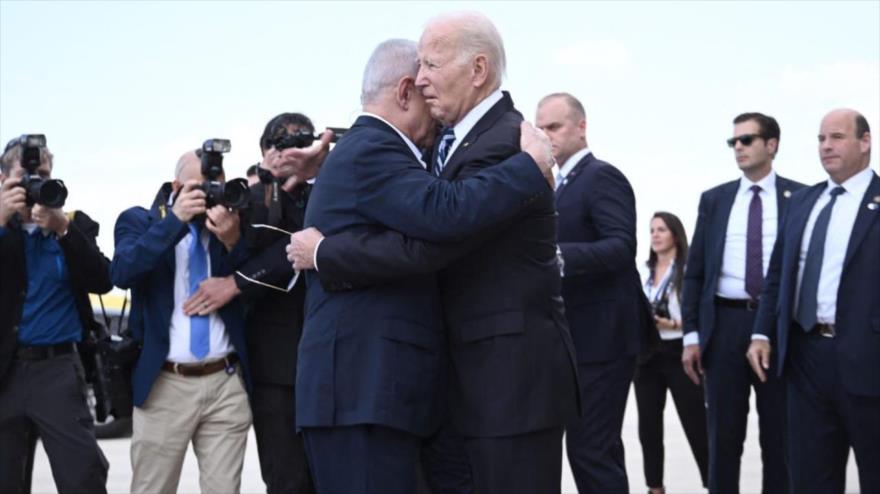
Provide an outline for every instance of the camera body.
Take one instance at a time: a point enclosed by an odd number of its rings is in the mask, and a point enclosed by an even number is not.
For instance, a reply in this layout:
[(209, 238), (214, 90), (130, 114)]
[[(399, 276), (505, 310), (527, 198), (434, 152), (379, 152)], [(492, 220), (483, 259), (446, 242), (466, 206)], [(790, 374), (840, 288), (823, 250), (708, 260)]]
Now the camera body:
[(231, 144), (229, 140), (223, 139), (208, 139), (203, 144), (201, 150), (201, 172), (206, 180), (199, 187), (206, 193), (206, 207), (211, 208), (219, 204), (231, 209), (241, 209), (247, 205), (249, 194), (247, 180), (240, 178), (224, 182), (219, 180), (223, 173), (223, 154), (231, 151)]
[(21, 147), (21, 156), (20, 163), (25, 172), (19, 185), (26, 190), (26, 206), (31, 207), (38, 204), (51, 208), (61, 208), (65, 203), (68, 193), (63, 181), (56, 179), (44, 179), (37, 171), (41, 164), (41, 152), (46, 146), (46, 139), (44, 134), (24, 134), (19, 139), (18, 143)]
[[(305, 148), (311, 146), (319, 137), (306, 130), (301, 130), (291, 133), (282, 128), (275, 136), (268, 140), (269, 147), (273, 147), (279, 151), (291, 148)], [(274, 177), (270, 171), (260, 167), (257, 171), (260, 182), (267, 185), (277, 182), (284, 182), (284, 179)], [(333, 132), (333, 136), (329, 142), (335, 143), (340, 139), (343, 134), (349, 130), (348, 128), (334, 127), (330, 127), (327, 129)]]
[(672, 319), (669, 310), (669, 305), (668, 298), (664, 296), (664, 297), (651, 303), (652, 312), (654, 316), (655, 316), (667, 319)]

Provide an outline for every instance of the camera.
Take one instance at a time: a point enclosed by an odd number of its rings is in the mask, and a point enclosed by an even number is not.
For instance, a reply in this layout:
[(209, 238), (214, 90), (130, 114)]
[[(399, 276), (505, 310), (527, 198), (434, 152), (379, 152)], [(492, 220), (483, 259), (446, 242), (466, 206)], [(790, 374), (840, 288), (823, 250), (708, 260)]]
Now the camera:
[(20, 162), (25, 173), (19, 185), (26, 190), (26, 203), (28, 207), (38, 204), (51, 208), (61, 208), (65, 203), (68, 193), (63, 181), (56, 179), (46, 179), (40, 176), (37, 170), (41, 164), (41, 152), (46, 146), (46, 136), (41, 134), (25, 134), (19, 138), (18, 143), (21, 147), (21, 157)]
[[(313, 135), (310, 131), (302, 130), (290, 133), (283, 127), (278, 127), (273, 137), (268, 140), (268, 146), (280, 151), (291, 148), (305, 148), (311, 146), (315, 140), (321, 137), (317, 135)], [(257, 171), (260, 182), (267, 185), (277, 182), (283, 183), (284, 179), (274, 177), (270, 171), (260, 167)], [(337, 127), (327, 127), (334, 134), (330, 141), (331, 143), (335, 143), (350, 129)]]
[(249, 194), (247, 180), (242, 178), (235, 179), (224, 182), (219, 181), (220, 176), (223, 175), (223, 154), (231, 151), (231, 144), (229, 140), (223, 139), (209, 139), (204, 142), (201, 149), (201, 171), (206, 180), (200, 187), (206, 193), (206, 207), (211, 208), (218, 204), (231, 209), (241, 209), (247, 205)]
[(653, 315), (659, 317), (667, 319), (672, 319), (669, 311), (668, 300), (665, 296), (659, 300), (652, 302), (651, 305)]

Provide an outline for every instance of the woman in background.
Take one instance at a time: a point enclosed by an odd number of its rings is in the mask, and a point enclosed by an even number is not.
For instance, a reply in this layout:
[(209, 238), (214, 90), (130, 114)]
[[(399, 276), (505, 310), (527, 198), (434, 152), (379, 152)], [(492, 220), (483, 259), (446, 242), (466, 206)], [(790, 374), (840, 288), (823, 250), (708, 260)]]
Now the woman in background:
[(643, 287), (652, 307), (656, 326), (661, 338), (661, 347), (639, 364), (634, 381), (639, 419), (639, 435), (643, 453), (644, 473), (650, 494), (661, 494), (665, 492), (663, 480), (664, 452), (663, 437), (664, 411), (668, 389), (671, 393), (681, 423), (700, 471), (703, 487), (707, 485), (708, 454), (706, 417), (702, 388), (691, 381), (684, 372), (681, 363), (683, 333), (680, 306), (681, 289), (688, 248), (687, 235), (678, 217), (668, 212), (656, 212), (650, 222), (651, 248), (648, 261), (649, 275)]

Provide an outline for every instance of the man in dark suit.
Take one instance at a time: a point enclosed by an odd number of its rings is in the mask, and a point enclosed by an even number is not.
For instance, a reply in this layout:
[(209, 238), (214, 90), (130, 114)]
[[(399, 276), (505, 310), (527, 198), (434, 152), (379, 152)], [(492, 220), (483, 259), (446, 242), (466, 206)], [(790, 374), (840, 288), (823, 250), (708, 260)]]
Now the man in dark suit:
[(566, 443), (569, 462), (580, 493), (629, 492), (621, 432), (630, 383), (634, 374), (637, 355), (650, 335), (656, 335), (635, 264), (636, 248), (636, 214), (634, 193), (625, 176), (615, 167), (596, 158), (587, 147), (585, 113), (582, 104), (569, 93), (555, 93), (542, 98), (537, 110), (536, 125), (547, 133), (551, 140), (559, 169), (556, 178), (556, 207), (559, 215), (558, 242), (563, 268), (562, 294), (565, 301), (565, 312), (575, 345), (582, 396), (584, 400), (584, 414), (566, 424)]
[(791, 195), (804, 185), (776, 175), (771, 166), (779, 147), (780, 131), (776, 119), (759, 113), (744, 113), (734, 119), (734, 137), (727, 141), (743, 174), (742, 178), (703, 192), (683, 285), (682, 306), (684, 333), (682, 361), (686, 372), (696, 384), (705, 375), (709, 444), (709, 492), (738, 492), (741, 458), (746, 431), (750, 387), (755, 388), (759, 421), (763, 468), (763, 493), (788, 493), (788, 471), (785, 460), (784, 441), (784, 391), (780, 382), (775, 378), (763, 383), (756, 382), (742, 356), (748, 347), (756, 309), (765, 303), (758, 299), (772, 248)]
[(249, 251), (247, 260), (232, 276), (208, 278), (184, 305), (185, 314), (208, 314), (201, 308), (206, 302), (211, 307), (221, 307), (238, 296), (246, 308), (245, 331), (253, 383), (250, 400), (262, 476), (269, 494), (293, 493), (306, 494), (314, 491), (305, 454), (302, 436), (297, 433), (295, 423), (294, 388), (298, 347), (302, 330), (305, 293), (305, 284), (301, 282), (288, 286), (295, 273), (285, 257), (285, 248), (289, 241), (288, 233), (302, 229), (305, 208), (311, 186), (305, 181), (315, 175), (326, 154), (329, 135), (325, 135), (310, 148), (291, 148), (279, 150), (275, 147), (287, 136), (300, 132), (314, 134), (314, 126), (309, 118), (299, 113), (282, 113), (268, 122), (260, 139), (263, 160), (257, 172), (261, 179), (251, 186), (245, 237)]
[[(578, 412), (579, 401), (573, 347), (564, 317), (555, 252), (555, 215), (552, 192), (546, 188), (515, 220), (496, 228), (488, 228), (465, 244), (428, 245), (395, 232), (347, 232), (321, 240), (317, 250), (317, 275), (326, 286), (341, 288), (384, 281), (408, 274), (431, 272), (449, 264), (440, 274), (440, 297), (452, 363), (448, 397), (448, 411), (454, 433), (462, 436), (477, 492), (558, 492), (560, 488), (562, 426)], [(456, 14), (432, 20), (418, 44), (420, 68), (416, 83), (427, 100), (432, 115), (445, 125), (429, 165), (441, 179), (464, 184), (484, 173), (504, 167), (501, 162), (519, 152), (521, 114), (515, 110), (509, 94), (499, 91), (504, 65), (504, 55), (500, 37), (489, 20), (477, 14)], [(305, 268), (313, 262), (314, 229), (298, 234), (309, 246), (303, 247)], [(503, 197), (488, 194), (479, 209), (489, 208)], [(452, 259), (470, 249), (469, 253), (450, 266)]]
[(82, 212), (65, 213), (60, 207), (29, 203), (29, 193), (20, 184), (26, 171), (22, 164), (30, 158), (36, 167), (32, 172), (48, 180), (52, 172), (52, 154), (43, 145), (30, 157), (17, 137), (6, 148), (0, 159), (0, 312), (0, 493), (30, 493), (33, 450), (38, 434), (50, 461), (53, 477), (59, 492), (105, 492), (108, 464), (95, 439), (93, 422), (87, 402), (84, 368), (76, 347), (88, 340), (96, 325), (87, 293), (106, 293), (112, 288), (108, 271), (109, 262), (96, 245), (99, 226)]
[(129, 321), (133, 334), (142, 344), (142, 350), (133, 372), (132, 492), (175, 492), (184, 456), (191, 440), (199, 465), (202, 491), (238, 492), (245, 449), (251, 416), (243, 380), (249, 380), (242, 307), (236, 299), (218, 308), (207, 302), (202, 303), (202, 315), (184, 313), (184, 303), (197, 291), (199, 283), (210, 275), (223, 276), (232, 272), (243, 254), (238, 215), (221, 204), (208, 208), (205, 192), (199, 186), (205, 179), (197, 152), (187, 152), (178, 162), (174, 183), (164, 185), (150, 211), (136, 206), (121, 213), (115, 228), (115, 252), (110, 271), (112, 280), (118, 287), (132, 289), (132, 309)]
[[(312, 270), (307, 273), (306, 317), (299, 351), (296, 387), (297, 426), (301, 427), (317, 492), (412, 492), (414, 488), (419, 438), (433, 433), (440, 424), (447, 360), (443, 321), (436, 279), (432, 274), (403, 277), (391, 283), (340, 293), (330, 293), (323, 288)], [(388, 40), (377, 47), (365, 68), (361, 100), (365, 111), (328, 156), (308, 201), (305, 223), (331, 234), (347, 229), (356, 231), (389, 228), (432, 241), (458, 241), (512, 218), (538, 200), (549, 189), (544, 176), (553, 164), (546, 139), (535, 129), (524, 126), (525, 153), (516, 153), (504, 165), (483, 171), (471, 179), (450, 183), (427, 174), (417, 147), (430, 143), (435, 126), (424, 100), (415, 85), (417, 51), (414, 41)]]
[(852, 110), (834, 110), (823, 118), (818, 138), (820, 159), (830, 178), (793, 195), (775, 245), (748, 354), (750, 365), (762, 383), (777, 376), (786, 377), (789, 456), (792, 492), (844, 493), (849, 449), (855, 450), (861, 492), (880, 493), (880, 314), (880, 177), (869, 168), (871, 136), (866, 118)]

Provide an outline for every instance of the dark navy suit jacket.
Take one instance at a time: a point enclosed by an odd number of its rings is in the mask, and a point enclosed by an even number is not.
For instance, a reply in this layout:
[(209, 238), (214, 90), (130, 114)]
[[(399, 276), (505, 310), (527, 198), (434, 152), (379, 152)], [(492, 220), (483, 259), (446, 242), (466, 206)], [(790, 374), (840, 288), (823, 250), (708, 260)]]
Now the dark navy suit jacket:
[[(875, 172), (868, 188), (860, 203), (856, 219), (848, 243), (837, 296), (835, 349), (840, 380), (851, 394), (880, 397), (880, 178)], [(786, 217), (776, 241), (753, 332), (769, 337), (778, 356), (776, 372), (781, 376), (785, 369), (789, 332), (800, 328), (792, 325), (794, 311), (796, 307), (795, 295), (797, 288), (800, 251), (804, 229), (815, 203), (827, 186), (827, 180), (803, 190), (791, 197)]]
[[(446, 267), (439, 275), (443, 307), (453, 365), (449, 397), (449, 411), (456, 430), (468, 436), (509, 436), (562, 425), (578, 413), (579, 401), (574, 350), (563, 312), (559, 271), (555, 257), (556, 221), (552, 190), (543, 182), (535, 200), (501, 228), (490, 228), (464, 242), (444, 245), (421, 242), (392, 231), (376, 232), (346, 232), (325, 238), (318, 250), (319, 277), (328, 288), (335, 289), (387, 281), (393, 275), (431, 272)], [(447, 163), (441, 177), (456, 182), (503, 168), (520, 154), (519, 144), (521, 116), (507, 93), (477, 122)], [(484, 209), (501, 200), (500, 196), (486, 195), (479, 209)]]
[(571, 170), (556, 190), (556, 204), (559, 215), (558, 241), (564, 263), (565, 275), (562, 286), (566, 314), (580, 363), (602, 362), (637, 354), (658, 338), (634, 261), (636, 254), (636, 214), (634, 193), (628, 181), (618, 169), (588, 153)]
[[(132, 306), (128, 322), (135, 338), (142, 343), (142, 350), (133, 372), (133, 405), (140, 406), (145, 402), (167, 356), (170, 344), (170, 324), (174, 306), (175, 246), (189, 231), (187, 225), (166, 209), (161, 192), (151, 210), (135, 207), (124, 211), (117, 220), (115, 227), (115, 252), (110, 267), (110, 276), (115, 286), (132, 290)], [(246, 384), (250, 386), (249, 363), (244, 333), (243, 311), (237, 297), (218, 311), (231, 341), (239, 355)], [(223, 245), (211, 234), (209, 246), (212, 276), (219, 277), (231, 274), (236, 266), (245, 256), (244, 241), (239, 243), (232, 252), (227, 253)]]
[[(322, 427), (367, 424), (378, 424), (425, 436), (434, 432), (440, 423), (447, 362), (446, 341), (436, 276), (432, 274), (399, 277), (394, 282), (341, 293), (326, 292), (313, 270), (307, 273), (306, 317), (299, 353), (296, 387), (297, 426), (302, 427)], [(306, 212), (305, 227), (314, 226), (327, 236), (344, 230), (359, 232), (385, 227), (431, 241), (451, 241), (465, 238), (512, 217), (535, 200), (547, 187), (541, 174), (531, 158), (523, 153), (503, 167), (497, 167), (469, 181), (450, 183), (428, 174), (396, 131), (379, 119), (362, 115), (331, 152), (312, 191)], [(318, 269), (324, 269), (319, 258)]]
[[(738, 179), (705, 191), (700, 199), (697, 223), (690, 246), (682, 292), (682, 312), (684, 333), (699, 331), (700, 348), (704, 353), (708, 347), (715, 324), (715, 299), (723, 258), (727, 227), (730, 213), (740, 183)], [(777, 175), (776, 182), (778, 227), (777, 234), (781, 231), (783, 219), (792, 193), (804, 187), (804, 185)]]

